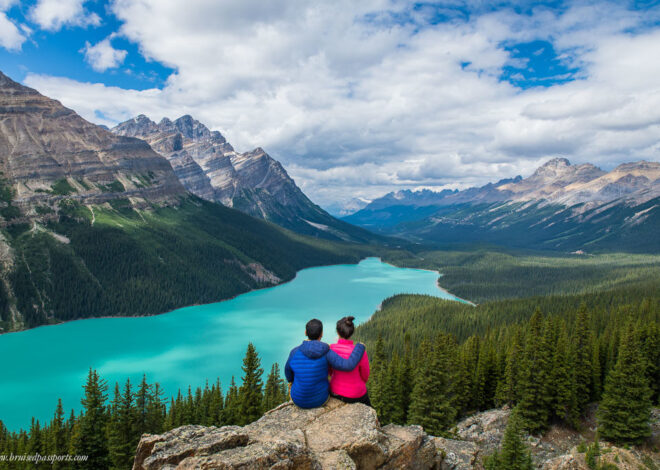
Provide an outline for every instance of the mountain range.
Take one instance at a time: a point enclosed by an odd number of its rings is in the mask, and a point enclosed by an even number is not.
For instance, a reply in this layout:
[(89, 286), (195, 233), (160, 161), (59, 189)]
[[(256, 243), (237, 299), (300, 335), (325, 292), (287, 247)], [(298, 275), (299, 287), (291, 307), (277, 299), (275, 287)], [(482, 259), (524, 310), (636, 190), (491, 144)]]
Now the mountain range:
[(500, 244), (513, 247), (567, 251), (596, 251), (601, 250), (660, 251), (660, 241), (657, 230), (660, 225), (660, 163), (643, 161), (622, 164), (607, 172), (591, 164), (572, 165), (566, 158), (556, 158), (547, 162), (527, 178), (517, 177), (461, 191), (398, 191), (377, 199), (363, 209), (343, 219), (347, 221), (380, 232), (429, 243), (461, 243), (472, 242)]
[[(99, 316), (156, 314), (186, 305), (214, 302), (254, 289), (274, 285), (294, 277), (297, 270), (310, 266), (358, 261), (366, 252), (361, 247), (303, 236), (214, 202), (210, 202), (188, 191), (168, 160), (142, 139), (117, 134), (87, 121), (61, 104), (0, 74), (0, 333), (73, 319)], [(264, 164), (286, 176), (283, 168), (259, 150), (236, 158), (234, 171), (246, 175), (245, 167)], [(207, 133), (209, 147), (232, 153), (217, 133)], [(179, 125), (192, 124), (196, 132), (205, 133), (203, 126), (185, 117)], [(299, 189), (292, 188), (293, 195), (302, 200)], [(355, 233), (369, 234), (364, 229), (354, 228)], [(337, 220), (337, 227), (351, 227)], [(247, 175), (239, 182), (247, 185)]]
[(211, 131), (203, 124), (188, 115), (183, 116), (173, 121), (164, 117), (158, 124), (143, 114), (113, 127), (112, 131), (115, 135), (141, 138), (148, 142), (155, 151), (167, 158), (180, 181), (187, 190), (205, 200), (217, 202), (255, 217), (267, 220), (300, 233), (331, 239), (363, 242), (375, 239), (372, 234), (336, 219), (310, 200), (299, 188), (280, 163), (271, 157), (261, 147), (245, 153), (237, 152), (219, 131)]

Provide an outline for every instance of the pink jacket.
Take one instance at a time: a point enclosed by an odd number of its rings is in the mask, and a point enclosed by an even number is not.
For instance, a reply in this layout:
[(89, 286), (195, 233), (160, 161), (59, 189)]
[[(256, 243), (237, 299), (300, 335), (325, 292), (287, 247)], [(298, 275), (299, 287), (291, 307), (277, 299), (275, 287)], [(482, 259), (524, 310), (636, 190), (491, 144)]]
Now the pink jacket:
[[(351, 371), (346, 372), (331, 370), (330, 390), (332, 394), (338, 395), (349, 398), (359, 398), (367, 393), (366, 384), (370, 373), (369, 362), (366, 351), (363, 356), (357, 367)], [(343, 358), (348, 358), (353, 350), (354, 346), (353, 341), (339, 338), (337, 343), (331, 344), (330, 348)]]

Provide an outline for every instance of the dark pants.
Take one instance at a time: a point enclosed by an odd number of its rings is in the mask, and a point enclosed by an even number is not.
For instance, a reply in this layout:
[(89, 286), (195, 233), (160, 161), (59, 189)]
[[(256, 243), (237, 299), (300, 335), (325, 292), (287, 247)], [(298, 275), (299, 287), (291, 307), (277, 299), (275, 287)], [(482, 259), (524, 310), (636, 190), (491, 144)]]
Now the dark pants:
[(344, 402), (349, 404), (354, 403), (361, 403), (371, 407), (372, 406), (367, 392), (363, 396), (355, 398), (344, 397), (339, 395), (333, 394), (331, 394), (331, 396)]

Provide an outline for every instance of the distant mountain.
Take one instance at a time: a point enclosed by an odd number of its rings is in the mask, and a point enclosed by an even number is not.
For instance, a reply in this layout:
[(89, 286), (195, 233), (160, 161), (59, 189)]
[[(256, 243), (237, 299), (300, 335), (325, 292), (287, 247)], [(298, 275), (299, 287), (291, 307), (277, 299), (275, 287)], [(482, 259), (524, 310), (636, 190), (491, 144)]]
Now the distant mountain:
[(256, 217), (262, 218), (300, 233), (332, 239), (356, 241), (365, 241), (373, 238), (372, 234), (336, 219), (311, 201), (298, 187), (279, 162), (273, 159), (261, 147), (246, 153), (238, 153), (218, 131), (213, 131), (187, 114), (173, 121), (165, 117), (158, 124), (142, 115), (114, 127), (111, 131), (117, 135), (135, 137), (146, 140), (155, 151), (167, 158), (183, 186), (194, 194), (209, 201), (214, 201)]
[(348, 201), (344, 203), (336, 203), (326, 206), (326, 210), (332, 215), (338, 217), (345, 217), (354, 213), (366, 207), (372, 201), (367, 199), (361, 198), (353, 198)]
[(450, 194), (444, 193), (406, 192), (392, 193), (374, 201), (364, 209), (344, 219), (352, 223), (385, 233), (425, 242), (448, 243), (481, 242), (528, 248), (560, 250), (601, 250), (660, 251), (660, 239), (657, 235), (660, 224), (660, 163), (642, 161), (622, 164), (608, 173), (591, 164), (573, 165), (566, 159), (558, 158), (549, 161), (527, 178), (518, 177)]
[(404, 190), (389, 193), (372, 201), (362, 209), (344, 217), (343, 220), (355, 225), (377, 230), (393, 227), (401, 223), (420, 219), (435, 212), (436, 208), (445, 197), (457, 193), (458, 191), (446, 190), (436, 192), (425, 189), (420, 191)]
[[(189, 193), (179, 181), (169, 162), (141, 139), (114, 134), (81, 118), (74, 111), (0, 74), (0, 333), (69, 320), (98, 316), (158, 314), (181, 306), (222, 300), (259, 287), (271, 286), (294, 277), (297, 270), (308, 266), (354, 262), (366, 253), (361, 248), (302, 236)], [(248, 158), (260, 161), (258, 155)]]

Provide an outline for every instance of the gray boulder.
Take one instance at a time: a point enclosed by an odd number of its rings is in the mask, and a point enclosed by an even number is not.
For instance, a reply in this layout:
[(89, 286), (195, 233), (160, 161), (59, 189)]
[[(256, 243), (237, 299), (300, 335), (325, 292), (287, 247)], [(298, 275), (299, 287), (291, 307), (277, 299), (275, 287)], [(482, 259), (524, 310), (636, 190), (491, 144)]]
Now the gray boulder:
[(180, 469), (398, 469), (420, 470), (446, 468), (468, 468), (445, 466), (446, 452), (438, 450), (433, 437), (427, 436), (421, 427), (389, 425), (381, 428), (374, 409), (361, 404), (346, 404), (332, 398), (324, 407), (308, 410), (301, 409), (289, 402), (268, 412), (259, 420), (244, 427), (230, 426), (220, 427), (184, 426), (160, 435), (144, 435), (139, 442), (133, 470)]

